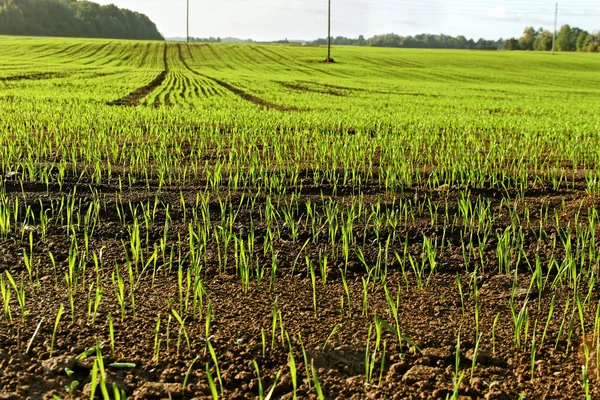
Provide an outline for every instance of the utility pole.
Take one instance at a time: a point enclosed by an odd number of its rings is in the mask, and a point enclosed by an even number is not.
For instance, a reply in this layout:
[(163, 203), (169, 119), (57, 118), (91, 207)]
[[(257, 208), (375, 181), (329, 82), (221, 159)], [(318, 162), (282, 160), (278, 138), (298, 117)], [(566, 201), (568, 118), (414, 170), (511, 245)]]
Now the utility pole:
[(552, 46), (552, 52), (553, 56), (555, 52), (555, 46), (557, 31), (557, 26), (558, 8), (558, 3), (556, 3), (555, 12), (554, 30)]
[(187, 0), (187, 10), (186, 31), (186, 43), (189, 43), (189, 0)]
[(327, 45), (328, 49), (327, 53), (327, 57), (325, 61), (325, 62), (329, 63), (334, 61), (331, 58), (331, 0), (328, 0), (328, 30)]

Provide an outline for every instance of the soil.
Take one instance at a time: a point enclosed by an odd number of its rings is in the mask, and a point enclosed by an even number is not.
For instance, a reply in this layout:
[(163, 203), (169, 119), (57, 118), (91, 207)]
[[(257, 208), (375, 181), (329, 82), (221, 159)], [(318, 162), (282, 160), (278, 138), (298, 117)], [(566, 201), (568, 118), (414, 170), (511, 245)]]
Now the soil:
[[(437, 253), (437, 271), (419, 288), (411, 270), (403, 274), (395, 257), (390, 257), (386, 282), (394, 297), (398, 294), (400, 331), (413, 344), (399, 340), (393, 330), (383, 327), (381, 348), (376, 354), (371, 381), (366, 381), (365, 349), (374, 350), (374, 331), (369, 331), (378, 317), (394, 327), (381, 281), (369, 280), (360, 259), (351, 251), (347, 270), (348, 296), (345, 292), (338, 267), (344, 269), (343, 260), (331, 260), (326, 285), (317, 277), (315, 311), (311, 279), (302, 256), (295, 262), (311, 232), (302, 228), (295, 242), (285, 226), (275, 244), (279, 264), (273, 285), (267, 272), (259, 285), (254, 276), (245, 291), (235, 271), (232, 252), (227, 270), (220, 272), (217, 244), (210, 242), (200, 276), (213, 311), (208, 338), (206, 334), (205, 303), (202, 314), (187, 318), (188, 346), (173, 317), (166, 332), (171, 309), (180, 310), (177, 267), (160, 269), (153, 282), (146, 274), (135, 289), (135, 309), (128, 305), (123, 319), (112, 282), (116, 267), (128, 283), (124, 246), (128, 245), (129, 235), (116, 211), (118, 185), (97, 185), (74, 178), (63, 186), (63, 193), (77, 187), (76, 207), (85, 214), (95, 188), (103, 198), (100, 222), (88, 244), (90, 254), (101, 255), (104, 293), (93, 322), (88, 312), (88, 290), (96, 278), (95, 265), (91, 256), (74, 297), (73, 315), (63, 280), (69, 265), (70, 240), (61, 224), (52, 224), (43, 239), (38, 226), (26, 227), (0, 242), (0, 273), (7, 271), (25, 285), (27, 315), (22, 317), (14, 291), (11, 300), (12, 323), (2, 319), (0, 326), (0, 399), (90, 398), (92, 369), (97, 353), (78, 359), (79, 354), (103, 341), (102, 354), (111, 396), (113, 384), (132, 399), (212, 398), (206, 371), (208, 367), (221, 398), (252, 399), (268, 392), (281, 372), (271, 398), (291, 399), (294, 387), (288, 354), (291, 345), (298, 372), (297, 398), (317, 398), (313, 374), (308, 374), (302, 348), (317, 377), (325, 399), (438, 399), (453, 395), (456, 386), (458, 398), (515, 399), (524, 394), (525, 398), (542, 399), (582, 398), (582, 334), (578, 316), (571, 320), (573, 335), (560, 334), (566, 300), (573, 297), (573, 288), (529, 290), (532, 274), (523, 260), (517, 267), (516, 309), (520, 309), (526, 300), (530, 303), (528, 340), (522, 347), (515, 346), (514, 325), (510, 305), (515, 270), (508, 275), (499, 272), (493, 238), (483, 254), (484, 264), (475, 259), (465, 266), (461, 244), (469, 242), (457, 227), (445, 233), (446, 243)], [(181, 243), (185, 255), (189, 238), (181, 197), (190, 212), (198, 192), (204, 192), (206, 181), (194, 187), (146, 187), (142, 184), (123, 189), (122, 202), (144, 203), (157, 197), (170, 206), (172, 221), (168, 233), (168, 247)], [(560, 211), (560, 224), (565, 228), (580, 207), (597, 207), (598, 203), (584, 192), (585, 181), (560, 191), (543, 188), (516, 203), (522, 215), (525, 203), (533, 211), (545, 204)], [(442, 227), (417, 214), (411, 223), (397, 227), (396, 233), (402, 240), (389, 252), (403, 254), (405, 237), (408, 253), (421, 261), (423, 235), (442, 237)], [(18, 196), (34, 208), (62, 197), (57, 186), (25, 181), (23, 187), (15, 180), (7, 179), (4, 185), (9, 199)], [(550, 242), (557, 229), (551, 224), (545, 229), (549, 239), (538, 241), (534, 235), (539, 228), (539, 215), (532, 212), (528, 226), (523, 222), (525, 250), (531, 261), (536, 253), (550, 259)], [(300, 201), (320, 204), (322, 193), (342, 203), (351, 200), (351, 189), (312, 184), (306, 177)], [(395, 198), (414, 199), (430, 198), (435, 205), (449, 203), (455, 211), (460, 198), (457, 188), (443, 188), (435, 193), (420, 189), (395, 194)], [(259, 215), (242, 208), (233, 229), (237, 235), (247, 235), (252, 223), (258, 239), (266, 234)], [(372, 266), (380, 248), (376, 237), (359, 226), (354, 227), (367, 263)], [(157, 244), (162, 237), (166, 213), (161, 205), (154, 225), (139, 232)], [(381, 197), (383, 206), (391, 209), (393, 199), (378, 192), (377, 182), (364, 185), (365, 203), (370, 207)], [(28, 252), (30, 231), (37, 274), (31, 286), (23, 261), (23, 252)], [(320, 253), (330, 246), (325, 234), (306, 247), (310, 259), (318, 261)], [(477, 335), (472, 271), (477, 267), (480, 343), (475, 351)], [(474, 194), (490, 200), (497, 215), (502, 199), (496, 190), (481, 190)], [(594, 354), (590, 362), (590, 398), (599, 398)], [(215, 194), (210, 200), (211, 220), (215, 227), (220, 223), (220, 206)], [(57, 310), (62, 303), (65, 311), (59, 323), (52, 355), (50, 349)], [(594, 305), (585, 311), (585, 332), (593, 332)], [(541, 337), (552, 299), (556, 306), (543, 343)], [(494, 222), (495, 231), (500, 232), (512, 223), (505, 215)], [(155, 331), (160, 314), (160, 354), (155, 358)], [(242, 195), (223, 187), (223, 198), (230, 195), (235, 208)], [(270, 267), (271, 261), (258, 247), (258, 265)], [(273, 312), (275, 303), (282, 316), (273, 333)], [(264, 209), (265, 195), (247, 192), (257, 198), (257, 209)], [(114, 325), (114, 351), (110, 346), (109, 318)], [(208, 339), (218, 358), (218, 372), (207, 345)], [(466, 372), (460, 385), (454, 385), (457, 369)], [(593, 289), (589, 304), (597, 304), (600, 297)], [(537, 346), (533, 361), (531, 347), (534, 330)], [(52, 253), (57, 267), (56, 277), (47, 253)], [(363, 300), (363, 283), (369, 288), (367, 305)], [(79, 249), (86, 248), (82, 232), (78, 236)], [(114, 362), (133, 364), (127, 367), (109, 366)], [(457, 278), (462, 282), (463, 297), (457, 289)], [(188, 266), (183, 259), (184, 282)], [(281, 337), (281, 322), (288, 337)], [(145, 259), (153, 252), (146, 248)], [(260, 369), (260, 380), (253, 362)], [(588, 294), (581, 288), (582, 299)]]

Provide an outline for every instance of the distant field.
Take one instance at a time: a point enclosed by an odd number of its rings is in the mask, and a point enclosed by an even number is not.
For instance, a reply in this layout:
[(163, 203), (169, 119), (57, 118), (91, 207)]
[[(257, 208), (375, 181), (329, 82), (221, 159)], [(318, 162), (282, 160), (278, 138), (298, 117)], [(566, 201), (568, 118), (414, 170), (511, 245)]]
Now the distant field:
[[(335, 125), (370, 129), (384, 125), (405, 126), (415, 123), (448, 127), (449, 123), (502, 129), (508, 125), (526, 128), (543, 127), (558, 116), (573, 129), (586, 122), (580, 117), (597, 115), (593, 106), (600, 90), (600, 57), (592, 54), (559, 54), (555, 56), (545, 53), (408, 50), (343, 47), (333, 49), (338, 63), (334, 65), (322, 64), (324, 48), (296, 46), (229, 44), (187, 44), (148, 42), (57, 39), (33, 39), (0, 37), (2, 64), (0, 68), (1, 100), (31, 103), (31, 99), (51, 99), (53, 104), (86, 102), (104, 103), (124, 98), (136, 89), (154, 83), (155, 87), (134, 99), (136, 104), (175, 107), (173, 114), (199, 122), (213, 123), (215, 115), (230, 107), (284, 126), (301, 122), (307, 127), (324, 128)], [(298, 110), (298, 113), (261, 113), (254, 103), (265, 105), (268, 110)], [(203, 110), (203, 116), (190, 117), (196, 110)], [(226, 124), (237, 125), (243, 121), (224, 120)], [(158, 82), (154, 81), (164, 70), (166, 75)], [(116, 117), (120, 110), (111, 110)]]
[(239, 44), (207, 44), (0, 37), (0, 399), (36, 398), (272, 398), (446, 398), (600, 398), (600, 294), (597, 286), (600, 262), (600, 54), (419, 50), (334, 47), (335, 64), (324, 64), (325, 48), (304, 46)]

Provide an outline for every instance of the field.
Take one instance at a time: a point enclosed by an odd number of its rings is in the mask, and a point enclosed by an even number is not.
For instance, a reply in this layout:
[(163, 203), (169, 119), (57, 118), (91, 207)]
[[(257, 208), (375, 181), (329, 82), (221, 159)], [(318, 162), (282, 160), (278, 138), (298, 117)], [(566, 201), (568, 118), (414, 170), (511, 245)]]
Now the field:
[(202, 44), (0, 37), (0, 399), (136, 398), (327, 399), (439, 398), (443, 399), (600, 398), (600, 294), (597, 287), (600, 268), (600, 102), (600, 58), (596, 55), (412, 50), (335, 47), (336, 64), (324, 64), (325, 50), (319, 47), (245, 44)]

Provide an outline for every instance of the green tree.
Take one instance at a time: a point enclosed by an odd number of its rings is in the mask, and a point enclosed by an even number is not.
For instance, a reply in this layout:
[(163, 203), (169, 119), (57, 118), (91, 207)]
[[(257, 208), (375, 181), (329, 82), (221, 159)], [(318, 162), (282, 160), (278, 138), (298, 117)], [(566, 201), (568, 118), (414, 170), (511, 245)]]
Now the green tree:
[(588, 51), (589, 44), (593, 42), (593, 36), (588, 33), (587, 31), (583, 30), (582, 30), (577, 37), (576, 44), (576, 50), (579, 51)]
[(497, 42), (489, 40), (484, 40), (486, 39), (480, 38), (476, 44), (475, 49), (480, 50), (497, 50)]
[(539, 33), (533, 45), (533, 49), (537, 51), (549, 51), (552, 49), (553, 35), (551, 32), (547, 31), (542, 28), (541, 27)]
[(533, 50), (534, 48), (534, 43), (538, 35), (538, 32), (532, 27), (528, 27), (524, 30), (523, 35), (519, 40), (519, 46), (521, 50)]
[(519, 40), (515, 38), (510, 38), (510, 39), (505, 40), (503, 49), (509, 51), (518, 50), (520, 49)]
[(64, 0), (0, 0), (0, 34), (42, 36), (97, 37), (132, 39), (140, 39), (163, 40), (155, 25), (147, 16), (117, 7), (113, 5), (101, 6), (88, 1)]
[(597, 35), (590, 35), (587, 50), (589, 52), (600, 52), (600, 33), (599, 31)]
[(576, 50), (574, 43), (572, 31), (570, 25), (564, 25), (557, 36), (556, 41), (556, 49), (559, 51), (572, 51)]
[(456, 37), (455, 44), (455, 48), (460, 49), (466, 49), (468, 45), (468, 41), (465, 36), (461, 35), (460, 35)]
[(382, 35), (376, 35), (368, 40), (369, 46), (382, 47), (400, 47), (401, 43), (400, 40), (400, 36), (393, 34), (386, 34)]

